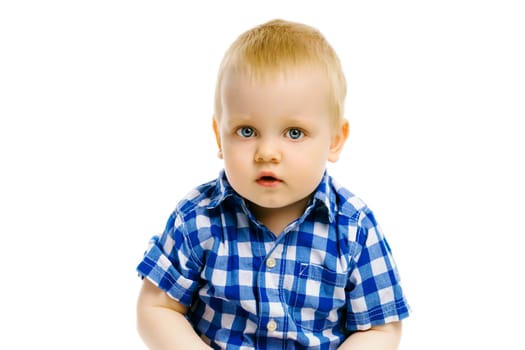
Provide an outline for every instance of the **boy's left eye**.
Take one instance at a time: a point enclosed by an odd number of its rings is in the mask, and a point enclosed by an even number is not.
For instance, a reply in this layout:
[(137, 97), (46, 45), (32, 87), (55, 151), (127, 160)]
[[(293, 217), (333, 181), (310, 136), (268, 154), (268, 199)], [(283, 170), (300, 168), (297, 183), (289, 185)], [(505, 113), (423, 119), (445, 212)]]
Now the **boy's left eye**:
[(304, 134), (302, 130), (296, 128), (292, 128), (287, 131), (287, 136), (291, 138), (292, 139), (296, 140), (301, 138)]

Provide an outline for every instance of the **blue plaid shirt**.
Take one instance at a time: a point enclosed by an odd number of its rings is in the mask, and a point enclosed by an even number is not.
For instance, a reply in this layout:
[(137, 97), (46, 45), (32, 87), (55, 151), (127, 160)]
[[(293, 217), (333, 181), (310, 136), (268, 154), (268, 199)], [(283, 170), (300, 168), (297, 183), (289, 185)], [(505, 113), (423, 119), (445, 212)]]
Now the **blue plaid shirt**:
[(187, 317), (201, 336), (215, 348), (240, 349), (334, 349), (353, 332), (405, 318), (409, 313), (409, 307), (403, 294), (397, 270), (388, 245), (370, 210), (361, 200), (338, 185), (326, 172), (303, 215), (292, 223), (277, 237), (254, 217), (243, 200), (228, 183), (225, 175), (223, 171), (217, 179), (196, 188), (180, 202), (170, 217), (163, 234), (153, 237), (137, 271), (182, 304), (191, 307)]

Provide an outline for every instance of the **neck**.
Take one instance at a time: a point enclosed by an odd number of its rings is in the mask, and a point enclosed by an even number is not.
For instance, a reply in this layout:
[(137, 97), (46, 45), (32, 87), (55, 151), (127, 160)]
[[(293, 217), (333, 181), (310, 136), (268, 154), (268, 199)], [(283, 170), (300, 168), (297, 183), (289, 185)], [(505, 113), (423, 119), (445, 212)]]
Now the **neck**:
[(250, 209), (256, 218), (277, 236), (281, 234), (284, 229), (292, 222), (299, 218), (303, 214), (310, 199), (310, 197), (308, 197), (285, 207), (277, 208), (269, 208), (261, 207), (253, 203), (249, 204)]

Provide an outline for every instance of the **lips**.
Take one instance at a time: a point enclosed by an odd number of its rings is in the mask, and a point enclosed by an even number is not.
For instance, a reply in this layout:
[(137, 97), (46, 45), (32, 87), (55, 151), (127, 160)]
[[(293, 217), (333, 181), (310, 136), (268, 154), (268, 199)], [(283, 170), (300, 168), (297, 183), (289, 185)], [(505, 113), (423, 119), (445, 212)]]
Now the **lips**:
[(283, 181), (278, 178), (273, 173), (269, 172), (261, 172), (257, 178), (256, 181), (259, 185), (266, 187), (274, 187), (280, 184)]

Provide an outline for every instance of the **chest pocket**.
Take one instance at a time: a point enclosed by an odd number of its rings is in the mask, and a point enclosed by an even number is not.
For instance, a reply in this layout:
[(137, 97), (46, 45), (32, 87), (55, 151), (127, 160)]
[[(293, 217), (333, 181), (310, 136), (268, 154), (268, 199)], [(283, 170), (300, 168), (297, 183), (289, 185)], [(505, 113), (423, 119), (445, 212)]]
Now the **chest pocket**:
[(291, 313), (298, 327), (308, 330), (317, 331), (332, 328), (338, 325), (341, 314), (341, 310), (345, 305), (345, 288), (347, 280), (346, 274), (337, 273), (322, 266), (296, 262), (296, 275), (290, 297)]

